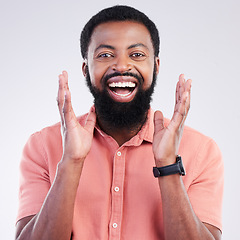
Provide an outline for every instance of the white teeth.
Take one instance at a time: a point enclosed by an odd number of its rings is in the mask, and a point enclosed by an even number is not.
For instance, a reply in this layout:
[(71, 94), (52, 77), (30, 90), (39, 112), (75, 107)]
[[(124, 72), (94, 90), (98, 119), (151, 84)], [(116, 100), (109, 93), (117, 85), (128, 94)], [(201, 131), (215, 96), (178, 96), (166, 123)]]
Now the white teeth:
[(131, 92), (124, 94), (122, 94), (114, 92), (116, 95), (123, 97), (125, 97), (131, 94)]
[(109, 87), (124, 87), (122, 88), (127, 87), (134, 87), (137, 85), (135, 83), (131, 82), (113, 82), (109, 84)]

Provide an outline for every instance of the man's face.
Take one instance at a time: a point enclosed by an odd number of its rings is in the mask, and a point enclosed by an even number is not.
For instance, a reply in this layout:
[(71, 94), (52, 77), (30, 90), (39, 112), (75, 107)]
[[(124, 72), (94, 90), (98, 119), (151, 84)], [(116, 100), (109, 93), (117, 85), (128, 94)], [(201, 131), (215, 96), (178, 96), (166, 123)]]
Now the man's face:
[[(159, 59), (154, 56), (154, 51), (150, 35), (146, 27), (139, 23), (127, 21), (128, 22), (110, 22), (101, 24), (96, 27), (92, 35), (90, 44), (88, 50), (88, 56), (83, 65), (83, 72), (87, 79), (91, 91), (95, 98), (95, 105), (97, 113), (102, 111), (97, 109), (96, 99), (103, 101), (103, 98), (98, 98), (99, 94), (105, 94), (103, 95), (109, 99), (104, 105), (114, 104), (111, 108), (111, 112), (116, 109), (121, 116), (128, 109), (129, 114), (136, 108), (136, 104), (140, 105), (142, 101), (140, 98), (145, 98), (147, 97), (143, 94), (151, 89), (150, 95), (152, 94), (153, 88), (152, 83), (158, 72), (159, 66)], [(133, 115), (146, 115), (146, 108), (142, 114), (138, 111)], [(148, 100), (147, 108), (149, 109), (150, 97), (149, 95)], [(129, 123), (129, 119), (123, 124)], [(105, 106), (105, 108), (109, 108), (109, 106)], [(134, 107), (134, 102), (136, 102)], [(133, 106), (129, 108), (132, 104)]]

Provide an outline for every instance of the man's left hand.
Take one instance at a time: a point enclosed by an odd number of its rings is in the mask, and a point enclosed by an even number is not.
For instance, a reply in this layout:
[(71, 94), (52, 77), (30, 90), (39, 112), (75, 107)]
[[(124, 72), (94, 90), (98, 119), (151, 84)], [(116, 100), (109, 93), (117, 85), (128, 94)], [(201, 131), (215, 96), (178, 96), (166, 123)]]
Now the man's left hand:
[(176, 162), (176, 155), (178, 154), (178, 150), (183, 130), (185, 120), (187, 116), (190, 106), (190, 96), (191, 82), (192, 84), (191, 78), (185, 81), (183, 73), (179, 76), (179, 80), (176, 87), (176, 100), (175, 104), (174, 113), (170, 122), (165, 128), (164, 123), (164, 118), (162, 112), (156, 111), (154, 115), (154, 126), (153, 147), (153, 151), (155, 159), (156, 165), (158, 167), (160, 167), (172, 164)]

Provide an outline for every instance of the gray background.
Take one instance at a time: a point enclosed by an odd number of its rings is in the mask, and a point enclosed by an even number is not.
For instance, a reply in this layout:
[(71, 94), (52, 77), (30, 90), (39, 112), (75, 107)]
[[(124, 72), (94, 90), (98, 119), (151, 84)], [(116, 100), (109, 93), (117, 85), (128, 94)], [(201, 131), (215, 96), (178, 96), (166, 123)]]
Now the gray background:
[(77, 115), (87, 112), (92, 104), (92, 98), (86, 86), (81, 71), (82, 60), (80, 56), (79, 41), (80, 32), (83, 26), (90, 17), (102, 8), (116, 4), (128, 4), (145, 12), (158, 26), (161, 38), (161, 52), (160, 57), (161, 65), (157, 87), (152, 105), (154, 109), (161, 109), (166, 117), (171, 117), (174, 105), (175, 86), (180, 73), (185, 73), (186, 77), (193, 79), (191, 108), (186, 124), (213, 138), (218, 144), (223, 154), (225, 165), (225, 186), (223, 212), (223, 240), (240, 239), (238, 228), (240, 204), (238, 177), (240, 165), (239, 148), (240, 121), (239, 100), (238, 96), (239, 88), (240, 23), (240, 3), (236, 0), (220, 1), (222, 0), (180, 1), (147, 0), (143, 2), (135, 0), (123, 1), (85, 1), (44, 1), (10, 1), (1, 1), (0, 10), (0, 79), (1, 83), (0, 106), (0, 150), (1, 157), (0, 192), (1, 196), (0, 213), (0, 239), (13, 239), (15, 228), (15, 219), (17, 211), (18, 173), (19, 162), (22, 149), (30, 134), (58, 121), (59, 117), (56, 102), (58, 75), (63, 69), (68, 71), (74, 109)]

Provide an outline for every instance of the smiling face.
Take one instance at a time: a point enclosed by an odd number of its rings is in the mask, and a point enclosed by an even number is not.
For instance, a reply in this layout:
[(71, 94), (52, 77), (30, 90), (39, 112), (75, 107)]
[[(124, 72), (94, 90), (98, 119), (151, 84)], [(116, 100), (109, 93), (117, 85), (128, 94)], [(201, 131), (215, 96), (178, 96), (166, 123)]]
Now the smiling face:
[[(120, 22), (109, 22), (98, 25), (94, 30), (91, 39), (88, 50), (88, 55), (83, 64), (83, 72), (87, 79), (91, 90), (95, 98), (95, 106), (97, 112), (96, 92), (101, 93), (105, 93), (109, 99), (107, 103), (109, 106), (110, 102), (116, 103), (112, 109), (113, 110), (118, 106), (122, 107), (119, 113), (128, 106), (135, 102), (137, 97), (147, 98), (142, 93), (146, 92), (151, 88), (153, 81), (153, 76), (158, 73), (159, 65), (159, 59), (154, 56), (154, 51), (150, 35), (146, 27), (142, 24), (130, 21)], [(142, 102), (138, 100), (136, 104), (129, 111), (138, 105)], [(149, 108), (150, 98), (149, 95), (147, 107)], [(141, 115), (139, 111), (133, 115)], [(144, 113), (146, 116), (146, 108)], [(150, 96), (153, 90), (152, 88)]]
[[(156, 62), (158, 73), (159, 59), (154, 57), (154, 51), (150, 35), (146, 27), (142, 24), (128, 21), (125, 22), (109, 22), (98, 25), (93, 32), (88, 50), (88, 56), (87, 61), (91, 82), (94, 86), (100, 90), (107, 88), (109, 94), (115, 101), (128, 102), (132, 100), (141, 84), (144, 91), (151, 86), (154, 66)], [(133, 76), (116, 76), (111, 77), (111, 74), (115, 75), (117, 73), (129, 73), (138, 76), (139, 79)], [(85, 70), (85, 62), (83, 68)]]

